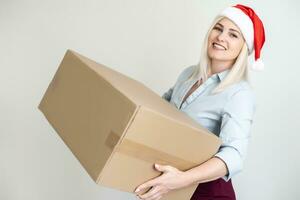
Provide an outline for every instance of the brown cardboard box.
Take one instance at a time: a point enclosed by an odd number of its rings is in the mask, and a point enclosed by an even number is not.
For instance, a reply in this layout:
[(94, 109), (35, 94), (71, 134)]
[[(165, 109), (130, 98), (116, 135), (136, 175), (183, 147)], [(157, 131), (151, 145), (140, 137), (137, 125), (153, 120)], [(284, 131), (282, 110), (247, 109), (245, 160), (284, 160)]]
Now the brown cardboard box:
[[(53, 127), (96, 183), (123, 191), (132, 192), (139, 185), (160, 174), (152, 168), (154, 163), (169, 164), (182, 170), (186, 170), (196, 166), (212, 157), (217, 151), (221, 143), (219, 139), (185, 114), (176, 108), (145, 86), (137, 81), (89, 59), (69, 49), (63, 59), (39, 106), (39, 108)], [(165, 194), (164, 200), (189, 200), (197, 185), (195, 185)]]

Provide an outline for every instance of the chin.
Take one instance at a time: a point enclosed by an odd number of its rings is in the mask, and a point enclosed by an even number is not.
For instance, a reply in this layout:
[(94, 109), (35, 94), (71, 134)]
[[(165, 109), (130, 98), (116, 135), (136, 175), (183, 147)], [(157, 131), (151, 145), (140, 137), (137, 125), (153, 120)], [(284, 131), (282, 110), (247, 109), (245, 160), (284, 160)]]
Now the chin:
[(227, 59), (226, 59), (226, 55), (224, 55), (223, 53), (219, 54), (221, 53), (211, 53), (207, 56), (211, 59), (220, 60), (229, 60)]

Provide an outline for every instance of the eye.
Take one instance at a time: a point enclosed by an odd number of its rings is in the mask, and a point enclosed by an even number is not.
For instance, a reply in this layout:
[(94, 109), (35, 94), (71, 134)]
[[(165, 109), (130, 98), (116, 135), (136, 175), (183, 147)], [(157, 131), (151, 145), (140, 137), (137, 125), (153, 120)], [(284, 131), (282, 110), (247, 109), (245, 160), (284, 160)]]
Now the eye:
[(236, 38), (237, 38), (237, 35), (236, 35), (232, 33), (230, 33), (230, 36)]
[(214, 27), (213, 29), (220, 31), (222, 31), (222, 29), (218, 27)]

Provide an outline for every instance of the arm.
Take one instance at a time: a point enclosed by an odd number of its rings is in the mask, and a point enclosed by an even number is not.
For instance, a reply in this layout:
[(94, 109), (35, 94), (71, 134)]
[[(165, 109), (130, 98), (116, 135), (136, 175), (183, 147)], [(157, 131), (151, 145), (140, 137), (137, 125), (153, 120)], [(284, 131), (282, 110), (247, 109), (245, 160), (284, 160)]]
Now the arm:
[(242, 170), (244, 161), (247, 153), (247, 149), (250, 136), (250, 130), (255, 110), (255, 102), (253, 93), (249, 90), (241, 90), (232, 95), (232, 96), (224, 107), (222, 114), (222, 119), (220, 135), (219, 136), (222, 141), (221, 147), (215, 156), (211, 159), (201, 165), (194, 168), (190, 170), (186, 171), (188, 183), (201, 183), (217, 179), (221, 177), (226, 181), (227, 181)]
[(162, 98), (169, 102), (170, 102), (172, 96), (174, 85), (173, 87), (169, 88), (169, 90), (162, 95)]
[[(227, 174), (226, 164), (219, 158), (214, 157), (204, 163), (185, 172), (181, 171), (174, 167), (166, 165), (159, 165), (155, 164), (154, 168), (158, 171), (163, 173), (162, 175), (147, 182), (139, 186), (135, 191), (139, 199), (147, 200), (150, 199), (161, 199), (162, 195), (169, 192), (169, 191), (189, 186), (190, 185), (201, 182), (206, 182), (217, 179)], [(149, 188), (151, 188), (149, 191), (144, 194), (143, 195), (144, 191)]]
[(184, 185), (188, 186), (189, 185), (197, 183), (202, 183), (212, 181), (218, 179), (227, 175), (228, 174), (228, 170), (224, 161), (217, 157), (214, 157), (200, 165), (184, 172), (184, 178), (183, 178), (185, 182)]
[(171, 190), (181, 188), (196, 183), (202, 183), (217, 179), (221, 177), (226, 181), (227, 181), (234, 175), (242, 170), (242, 165), (246, 155), (246, 151), (250, 134), (250, 128), (252, 121), (255, 108), (254, 99), (252, 92), (248, 90), (241, 90), (232, 95), (232, 96), (224, 107), (222, 114), (222, 118), (221, 131), (219, 136), (222, 141), (222, 145), (216, 155), (212, 158), (200, 165), (184, 172), (170, 166), (162, 166), (159, 168), (155, 168), (164, 173), (159, 177), (151, 180), (140, 186), (139, 188), (143, 188), (152, 187), (152, 189), (141, 197), (145, 199), (158, 193), (163, 194), (168, 192)]
[(188, 67), (183, 70), (179, 75), (173, 87), (169, 88), (169, 90), (164, 93), (163, 92), (162, 98), (169, 102), (170, 102), (173, 92), (175, 85), (176, 85), (180, 82), (186, 79), (193, 71), (194, 65), (192, 65)]

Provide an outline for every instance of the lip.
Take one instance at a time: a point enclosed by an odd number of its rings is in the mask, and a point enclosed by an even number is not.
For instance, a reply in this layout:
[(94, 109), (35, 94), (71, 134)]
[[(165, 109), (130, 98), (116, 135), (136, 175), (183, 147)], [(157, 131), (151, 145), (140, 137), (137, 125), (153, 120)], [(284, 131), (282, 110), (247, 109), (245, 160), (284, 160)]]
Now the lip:
[(223, 47), (225, 51), (226, 49), (227, 51), (227, 48), (220, 44), (216, 42), (212, 42), (212, 46), (215, 44), (217, 44)]

